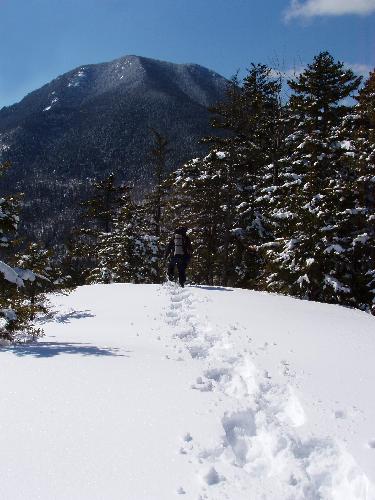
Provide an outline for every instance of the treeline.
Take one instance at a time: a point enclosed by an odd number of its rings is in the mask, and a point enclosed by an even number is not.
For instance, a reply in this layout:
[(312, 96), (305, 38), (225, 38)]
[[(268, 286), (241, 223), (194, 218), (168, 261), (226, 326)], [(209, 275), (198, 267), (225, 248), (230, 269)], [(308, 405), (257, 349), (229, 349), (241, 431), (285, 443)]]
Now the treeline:
[[(73, 232), (55, 264), (54, 276), (49, 277), (52, 268), (46, 255), (35, 276), (39, 275), (40, 289), (44, 291), (53, 283), (70, 287), (87, 283), (133, 282), (138, 283), (159, 283), (165, 280), (164, 248), (175, 226), (189, 226), (194, 253), (189, 272), (190, 280), (199, 284), (234, 286), (281, 293), (306, 299), (339, 304), (375, 312), (375, 72), (365, 82), (326, 52), (317, 55), (303, 72), (286, 82), (272, 69), (262, 64), (252, 65), (242, 82), (235, 77), (228, 85), (225, 99), (212, 108), (212, 135), (202, 139), (209, 151), (204, 157), (193, 159), (170, 175), (166, 175), (166, 164), (170, 150), (167, 139), (156, 130), (151, 131), (155, 142), (149, 156), (154, 167), (154, 187), (142, 201), (134, 200), (132, 185), (118, 184), (114, 174), (94, 183), (92, 197), (81, 204), (82, 222)], [(17, 222), (12, 213), (10, 201), (3, 199), (0, 206), (0, 238), (4, 247), (9, 245), (4, 232), (14, 230)], [(0, 302), (0, 338), (12, 322), (10, 312), (17, 309), (8, 292), (9, 300)], [(35, 309), (37, 301), (29, 298), (21, 303)], [(21, 260), (33, 271), (33, 266), (26, 252)], [(6, 288), (14, 293), (15, 284), (8, 281)], [(281, 98), (287, 84), (290, 98)], [(7, 279), (3, 269), (2, 287)]]

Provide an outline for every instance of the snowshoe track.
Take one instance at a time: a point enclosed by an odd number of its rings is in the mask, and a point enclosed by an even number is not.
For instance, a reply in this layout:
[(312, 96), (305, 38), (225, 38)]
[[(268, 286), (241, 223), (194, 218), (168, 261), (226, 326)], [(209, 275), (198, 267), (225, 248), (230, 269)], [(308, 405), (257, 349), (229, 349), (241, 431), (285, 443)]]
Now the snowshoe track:
[[(260, 373), (249, 354), (233, 352), (229, 330), (214, 331), (211, 325), (197, 315), (194, 305), (199, 299), (199, 289), (182, 288), (170, 283), (164, 286), (170, 302), (165, 321), (174, 328), (174, 337), (182, 343), (193, 358), (202, 364), (202, 375), (192, 382), (192, 390), (217, 393), (221, 402), (222, 413), (221, 422), (223, 431), (221, 440), (215, 446), (208, 449), (195, 441), (187, 431), (180, 453), (195, 464), (201, 485), (200, 494), (196, 500), (240, 499), (293, 500), (371, 500), (375, 498), (370, 489), (370, 483), (343, 445), (326, 438), (302, 437), (298, 430), (305, 424), (305, 413), (292, 387), (274, 383), (266, 373)], [(189, 495), (182, 487), (180, 494)]]

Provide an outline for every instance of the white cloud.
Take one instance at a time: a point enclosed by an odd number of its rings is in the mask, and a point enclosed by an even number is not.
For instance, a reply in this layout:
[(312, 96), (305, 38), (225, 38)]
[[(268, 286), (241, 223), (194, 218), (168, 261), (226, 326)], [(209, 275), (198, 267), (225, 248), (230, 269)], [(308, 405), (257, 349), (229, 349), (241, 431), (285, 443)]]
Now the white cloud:
[(291, 0), (291, 2), (285, 16), (287, 20), (298, 17), (308, 18), (316, 16), (336, 16), (349, 14), (356, 15), (365, 15), (375, 12), (375, 0), (307, 0), (303, 1), (299, 0)]
[(369, 65), (357, 63), (352, 64), (346, 63), (346, 66), (353, 70), (354, 73), (366, 77), (368, 77), (370, 72), (374, 71), (374, 67), (369, 66)]

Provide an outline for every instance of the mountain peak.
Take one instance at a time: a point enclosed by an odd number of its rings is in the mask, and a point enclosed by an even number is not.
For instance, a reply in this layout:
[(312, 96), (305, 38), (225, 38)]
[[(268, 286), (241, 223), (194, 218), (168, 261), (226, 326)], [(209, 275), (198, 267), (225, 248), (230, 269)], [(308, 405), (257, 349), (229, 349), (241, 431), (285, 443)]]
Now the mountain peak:
[[(208, 107), (222, 98), (226, 87), (226, 80), (215, 72), (195, 64), (177, 64), (134, 55), (127, 55), (112, 61), (98, 64), (82, 65), (62, 75), (26, 96), (21, 102), (0, 111), (0, 161), (9, 160), (13, 165), (12, 171), (13, 183), (18, 183), (18, 189), (24, 191), (27, 208), (23, 218), (31, 231), (46, 240), (60, 241), (64, 232), (77, 218), (75, 207), (90, 188), (91, 179), (101, 177), (111, 170), (117, 170), (122, 180), (135, 181), (140, 191), (147, 189), (152, 181), (148, 155), (150, 147), (150, 128), (155, 128), (169, 139), (171, 150), (168, 166), (171, 170), (205, 151), (199, 140), (210, 132)], [(45, 220), (36, 220), (37, 204), (43, 205)], [(58, 229), (54, 223), (58, 218)], [(56, 177), (59, 181), (56, 189)]]

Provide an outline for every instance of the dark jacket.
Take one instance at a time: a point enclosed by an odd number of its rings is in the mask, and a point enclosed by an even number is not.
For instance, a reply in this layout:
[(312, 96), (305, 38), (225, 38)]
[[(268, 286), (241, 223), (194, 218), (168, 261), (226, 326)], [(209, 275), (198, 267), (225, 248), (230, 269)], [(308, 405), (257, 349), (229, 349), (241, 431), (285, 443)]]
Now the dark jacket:
[[(192, 254), (192, 249), (191, 242), (189, 238), (185, 233), (178, 231), (180, 230), (175, 230), (175, 234), (181, 234), (183, 238), (183, 246), (184, 256), (190, 258)], [(166, 259), (167, 258), (174, 255), (175, 244), (175, 240), (173, 235), (166, 248), (165, 255)]]

